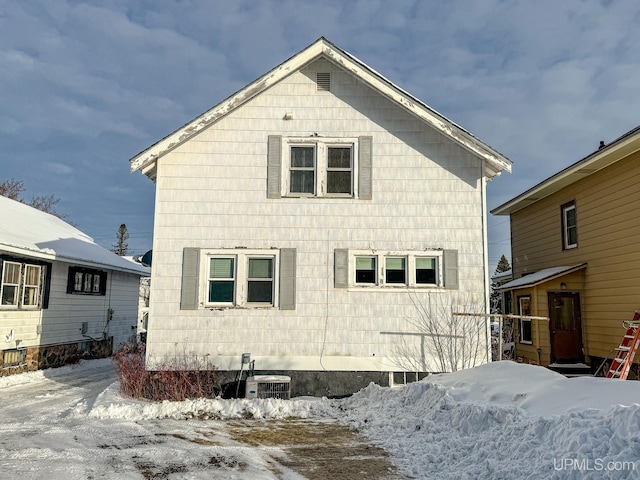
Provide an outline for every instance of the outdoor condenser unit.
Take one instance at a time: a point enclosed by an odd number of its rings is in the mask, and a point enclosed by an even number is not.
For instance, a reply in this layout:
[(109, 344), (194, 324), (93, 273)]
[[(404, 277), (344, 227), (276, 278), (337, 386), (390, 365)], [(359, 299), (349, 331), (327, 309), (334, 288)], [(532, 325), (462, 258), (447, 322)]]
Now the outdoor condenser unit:
[(290, 377), (281, 375), (257, 375), (246, 378), (245, 398), (249, 399), (254, 398), (267, 398), (290, 399)]

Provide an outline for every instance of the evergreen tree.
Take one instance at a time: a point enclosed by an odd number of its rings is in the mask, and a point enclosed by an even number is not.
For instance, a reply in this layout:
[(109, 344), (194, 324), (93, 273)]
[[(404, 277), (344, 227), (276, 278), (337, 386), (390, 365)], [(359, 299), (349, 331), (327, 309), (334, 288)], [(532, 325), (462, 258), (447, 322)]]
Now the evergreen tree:
[(127, 241), (129, 237), (126, 225), (125, 224), (121, 224), (118, 230), (117, 235), (117, 243), (113, 245), (113, 247), (111, 251), (115, 253), (120, 256), (124, 256), (128, 254), (129, 249)]
[[(490, 303), (491, 309), (491, 313), (500, 313), (502, 309), (502, 300), (501, 295), (496, 289), (501, 285), (498, 283), (492, 280), (491, 287)], [(496, 275), (507, 271), (511, 269), (511, 265), (505, 255), (502, 255), (497, 265), (494, 275)]]

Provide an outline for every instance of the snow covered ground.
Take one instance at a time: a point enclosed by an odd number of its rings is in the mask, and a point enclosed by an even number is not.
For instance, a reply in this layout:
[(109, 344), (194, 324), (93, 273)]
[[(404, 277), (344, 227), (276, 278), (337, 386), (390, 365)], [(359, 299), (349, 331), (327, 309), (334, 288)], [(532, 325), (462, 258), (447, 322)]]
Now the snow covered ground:
[(270, 423), (293, 417), (309, 422), (345, 423), (388, 452), (398, 469), (394, 477), (383, 471), (362, 478), (478, 479), (640, 479), (640, 382), (583, 377), (569, 379), (543, 368), (503, 361), (456, 373), (435, 375), (418, 383), (392, 389), (371, 385), (350, 398), (338, 400), (303, 398), (289, 401), (269, 400), (196, 400), (181, 402), (148, 403), (121, 398), (111, 362), (99, 359), (75, 366), (0, 379), (0, 478), (45, 479), (50, 480), (144, 478), (300, 479), (306, 477), (287, 467), (286, 454), (280, 446), (256, 446), (239, 442), (229, 434), (228, 425), (251, 418)]

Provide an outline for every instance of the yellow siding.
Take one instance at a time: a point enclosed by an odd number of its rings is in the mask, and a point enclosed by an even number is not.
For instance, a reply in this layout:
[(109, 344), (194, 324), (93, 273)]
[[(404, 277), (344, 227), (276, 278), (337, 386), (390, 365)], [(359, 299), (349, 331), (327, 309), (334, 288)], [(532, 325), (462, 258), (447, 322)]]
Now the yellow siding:
[[(583, 279), (583, 271), (578, 271), (530, 288), (513, 291), (513, 312), (518, 312), (517, 297), (531, 295), (532, 316), (548, 317), (548, 292), (576, 292), (580, 294), (581, 300), (581, 310), (584, 310)], [(551, 361), (549, 324), (547, 320), (532, 320), (532, 329), (533, 345), (518, 343), (519, 335), (518, 324), (516, 320), (515, 340), (516, 356), (521, 358), (524, 363), (539, 363), (544, 366), (548, 365)], [(584, 314), (583, 319), (582, 331), (584, 344), (586, 345), (587, 332), (584, 323)], [(538, 355), (538, 349), (540, 349), (540, 359)]]
[[(632, 318), (634, 310), (640, 309), (640, 248), (637, 243), (640, 236), (640, 153), (636, 152), (628, 157), (581, 180), (511, 215), (512, 243), (512, 261), (515, 279), (524, 274), (555, 266), (569, 266), (586, 262), (582, 300), (582, 317), (585, 354), (604, 358), (620, 341), (624, 332), (621, 322)], [(577, 217), (578, 247), (571, 250), (562, 250), (561, 205), (575, 200)], [(542, 285), (537, 288), (551, 289), (550, 285)]]

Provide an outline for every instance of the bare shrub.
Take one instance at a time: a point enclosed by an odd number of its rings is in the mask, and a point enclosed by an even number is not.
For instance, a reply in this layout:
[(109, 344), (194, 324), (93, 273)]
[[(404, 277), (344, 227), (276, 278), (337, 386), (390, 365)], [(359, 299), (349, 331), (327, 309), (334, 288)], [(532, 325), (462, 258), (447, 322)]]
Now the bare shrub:
[[(421, 296), (409, 290), (410, 297), (415, 309), (415, 315), (406, 319), (412, 330), (401, 336), (396, 346), (395, 359), (398, 366), (405, 371), (440, 372), (451, 372), (473, 367), (488, 361), (487, 317), (473, 315), (484, 313), (484, 302), (479, 302), (471, 296), (451, 300), (449, 295), (431, 295)], [(468, 315), (458, 315), (464, 312)]]
[(128, 344), (114, 354), (113, 359), (116, 364), (120, 382), (120, 393), (128, 397), (158, 401), (166, 400), (175, 401), (197, 398), (212, 398), (218, 396), (220, 392), (218, 375), (213, 367), (191, 360), (178, 360), (169, 364), (158, 366), (156, 371), (147, 371), (145, 364), (145, 343), (138, 342)]

